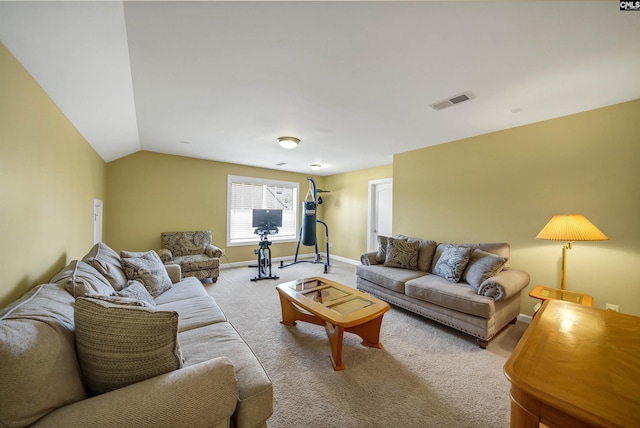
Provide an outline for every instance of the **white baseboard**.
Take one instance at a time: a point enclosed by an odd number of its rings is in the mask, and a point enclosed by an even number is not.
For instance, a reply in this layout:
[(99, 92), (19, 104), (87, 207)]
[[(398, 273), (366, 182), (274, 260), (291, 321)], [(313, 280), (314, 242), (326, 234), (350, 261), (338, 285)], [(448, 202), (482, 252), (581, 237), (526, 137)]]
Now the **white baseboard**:
[[(248, 267), (251, 265), (257, 265), (257, 260), (244, 261), (240, 261), (231, 263), (230, 262), (222, 263), (222, 259), (219, 268), (222, 270), (230, 268), (244, 267)], [(284, 257), (276, 257), (272, 258), (272, 266), (275, 267), (279, 266), (280, 261), (289, 262), (293, 260), (294, 256), (288, 256)], [(315, 253), (308, 254), (298, 255), (298, 259), (315, 259)]]
[(529, 324), (530, 324), (532, 320), (532, 316), (527, 315), (520, 313), (517, 318), (517, 319), (519, 322), (523, 322)]
[[(338, 260), (339, 261), (350, 264), (355, 265), (359, 265), (360, 263), (360, 261), (359, 260), (355, 260), (339, 256), (335, 256), (330, 254), (330, 259)], [(326, 254), (324, 253), (322, 253), (320, 254), (326, 258)]]
[[(235, 262), (231, 263), (230, 262), (222, 263), (223, 258), (220, 265), (220, 269), (224, 269), (240, 267), (247, 267), (251, 265), (255, 265), (257, 262), (257, 260), (244, 261)], [(330, 254), (330, 261), (335, 260), (354, 265), (359, 265), (361, 261), (347, 258), (339, 256), (335, 256)], [(293, 261), (294, 255), (290, 256), (272, 258), (272, 264), (274, 267), (279, 264), (281, 260), (287, 263)], [(298, 259), (304, 259), (302, 260), (311, 259), (315, 259), (315, 253), (308, 253), (306, 254), (298, 255)], [(319, 253), (323, 260), (326, 260), (326, 253)]]

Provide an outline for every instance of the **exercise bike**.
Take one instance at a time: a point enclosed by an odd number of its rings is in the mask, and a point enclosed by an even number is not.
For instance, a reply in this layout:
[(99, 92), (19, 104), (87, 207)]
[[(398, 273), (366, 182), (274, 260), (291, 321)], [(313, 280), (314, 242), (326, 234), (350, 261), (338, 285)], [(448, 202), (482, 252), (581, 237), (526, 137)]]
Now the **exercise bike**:
[(260, 236), (259, 247), (258, 249), (254, 250), (254, 254), (258, 254), (258, 262), (257, 266), (249, 266), (258, 268), (258, 275), (250, 280), (255, 282), (255, 281), (267, 279), (278, 279), (278, 276), (272, 274), (271, 252), (270, 246), (272, 242), (267, 239), (268, 235), (278, 233), (278, 227), (257, 227), (254, 231), (254, 233)]

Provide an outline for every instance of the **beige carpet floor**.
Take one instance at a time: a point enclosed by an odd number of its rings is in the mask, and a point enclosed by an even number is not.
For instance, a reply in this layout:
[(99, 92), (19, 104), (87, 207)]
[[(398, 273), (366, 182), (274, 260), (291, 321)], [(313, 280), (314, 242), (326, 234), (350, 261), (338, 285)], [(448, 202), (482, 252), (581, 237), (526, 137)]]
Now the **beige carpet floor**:
[(343, 359), (346, 369), (340, 372), (333, 371), (329, 358), (330, 347), (323, 327), (300, 322), (294, 327), (282, 326), (279, 301), (275, 286), (282, 282), (310, 276), (322, 276), (355, 287), (355, 266), (333, 260), (329, 272), (323, 275), (323, 264), (300, 263), (272, 271), (281, 279), (252, 282), (256, 269), (238, 267), (222, 269), (217, 283), (205, 285), (210, 295), (214, 297), (230, 321), (253, 350), (274, 384), (274, 413), (267, 423), (271, 428), (384, 427), (509, 427), (509, 384), (502, 371), (505, 361), (526, 328), (524, 322), (510, 326), (491, 342), (487, 350), (480, 349), (471, 337), (393, 306), (384, 316), (381, 331), (382, 350), (361, 346), (359, 337), (346, 333), (344, 339)]

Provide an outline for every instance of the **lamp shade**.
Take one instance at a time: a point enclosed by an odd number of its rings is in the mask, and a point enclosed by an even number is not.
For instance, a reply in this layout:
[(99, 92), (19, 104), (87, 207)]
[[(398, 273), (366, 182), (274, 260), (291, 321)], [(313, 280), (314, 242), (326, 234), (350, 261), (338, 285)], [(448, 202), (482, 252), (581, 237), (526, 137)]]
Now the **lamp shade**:
[(597, 241), (608, 240), (608, 237), (606, 236), (585, 217), (581, 214), (569, 214), (567, 215), (554, 215), (551, 219), (536, 236), (536, 239), (545, 240), (566, 241), (570, 242), (575, 241)]

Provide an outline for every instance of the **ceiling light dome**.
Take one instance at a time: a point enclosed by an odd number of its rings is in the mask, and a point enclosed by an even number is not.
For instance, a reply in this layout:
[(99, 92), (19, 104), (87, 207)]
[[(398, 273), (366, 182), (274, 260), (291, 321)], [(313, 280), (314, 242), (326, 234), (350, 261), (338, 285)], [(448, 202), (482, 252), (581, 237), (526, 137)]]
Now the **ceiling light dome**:
[(284, 136), (282, 137), (278, 137), (278, 141), (281, 147), (282, 147), (286, 149), (295, 149), (300, 142), (300, 139), (293, 137), (288, 136)]
[(316, 171), (320, 170), (322, 166), (319, 164), (311, 164), (310, 167), (312, 170)]

